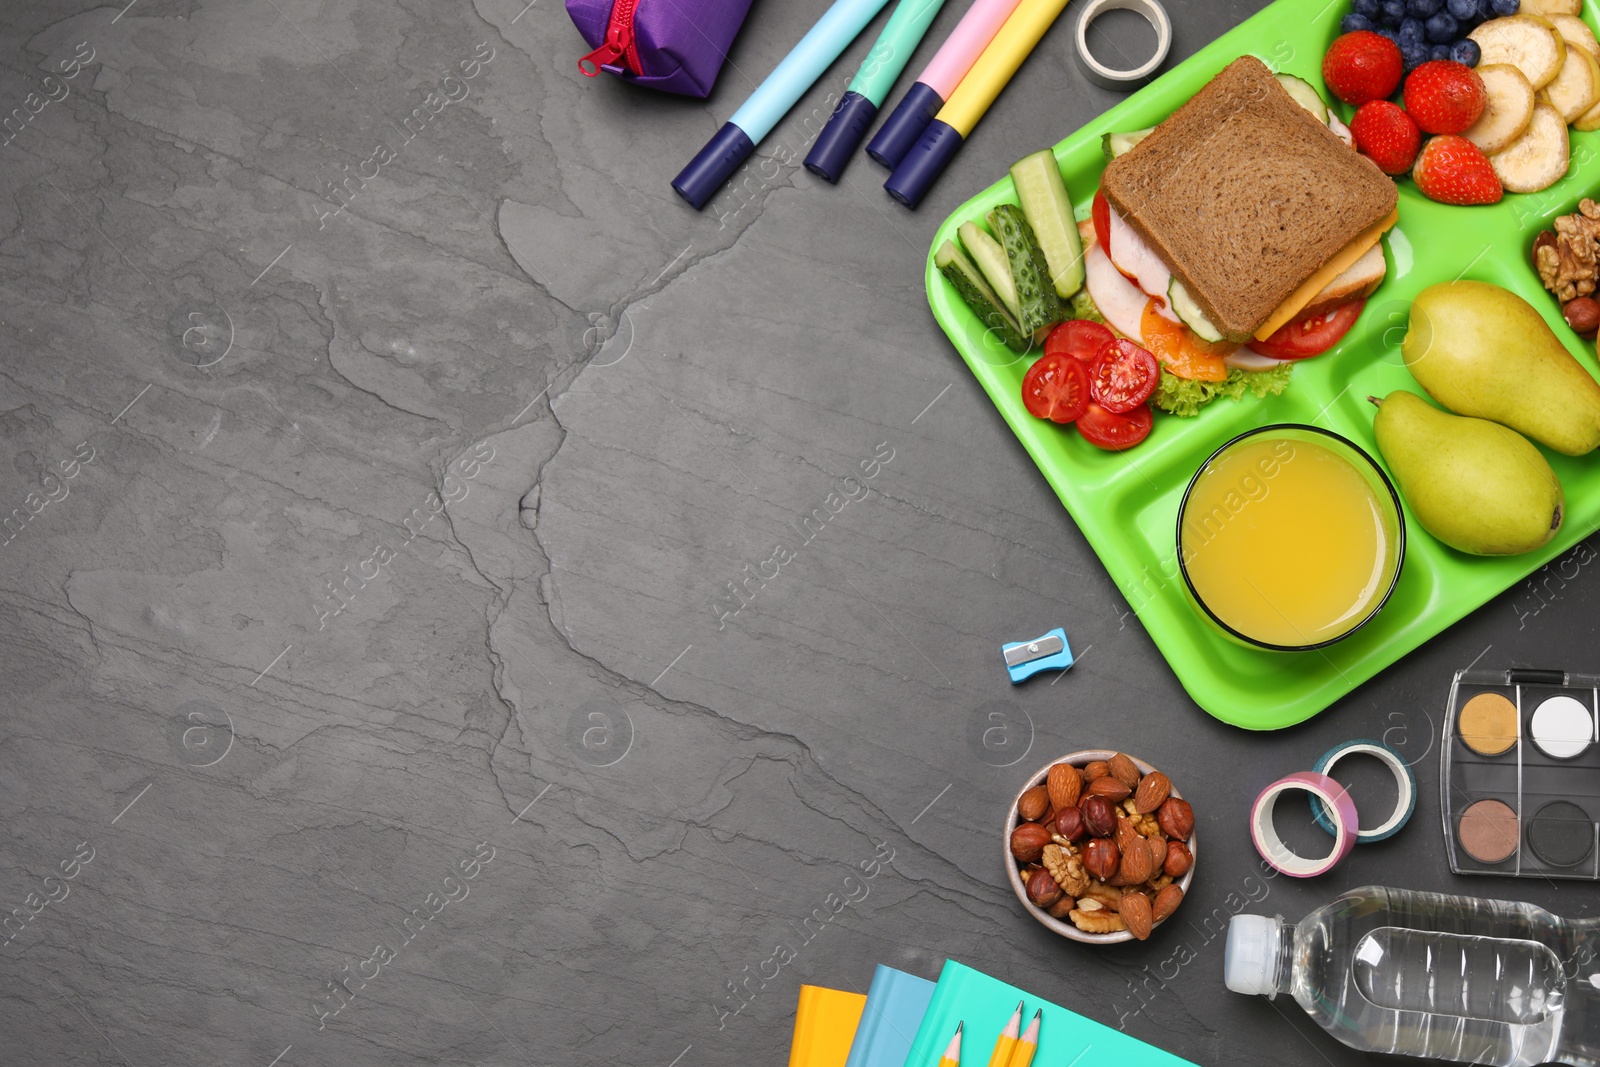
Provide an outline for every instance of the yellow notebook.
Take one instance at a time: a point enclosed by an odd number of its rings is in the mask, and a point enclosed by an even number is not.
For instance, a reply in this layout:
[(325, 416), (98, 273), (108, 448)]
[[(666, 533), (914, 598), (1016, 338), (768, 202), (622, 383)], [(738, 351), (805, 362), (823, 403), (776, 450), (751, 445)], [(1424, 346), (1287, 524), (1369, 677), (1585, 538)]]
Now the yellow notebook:
[(809, 985), (801, 985), (788, 1067), (844, 1067), (867, 999), (866, 995)]

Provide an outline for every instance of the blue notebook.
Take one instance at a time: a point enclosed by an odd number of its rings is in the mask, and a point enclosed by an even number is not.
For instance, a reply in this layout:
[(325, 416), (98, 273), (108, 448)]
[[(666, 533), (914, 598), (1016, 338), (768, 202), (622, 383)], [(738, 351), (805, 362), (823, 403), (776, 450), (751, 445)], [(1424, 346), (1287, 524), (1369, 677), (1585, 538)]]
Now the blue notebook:
[(1037, 1008), (1043, 1011), (1035, 1064), (1062, 1067), (1073, 1063), (1083, 1067), (1083, 1055), (1093, 1048), (1098, 1062), (1117, 1064), (1121, 1067), (1195, 1067), (1183, 1059), (951, 960), (946, 962), (903, 1067), (935, 1067), (959, 1022), (964, 1022), (963, 1059), (985, 1064), (1000, 1032), (1021, 999), (1024, 1003), (1025, 1022)]
[(866, 1004), (844, 1067), (903, 1067), (912, 1044), (936, 987), (934, 982), (879, 964), (867, 994)]

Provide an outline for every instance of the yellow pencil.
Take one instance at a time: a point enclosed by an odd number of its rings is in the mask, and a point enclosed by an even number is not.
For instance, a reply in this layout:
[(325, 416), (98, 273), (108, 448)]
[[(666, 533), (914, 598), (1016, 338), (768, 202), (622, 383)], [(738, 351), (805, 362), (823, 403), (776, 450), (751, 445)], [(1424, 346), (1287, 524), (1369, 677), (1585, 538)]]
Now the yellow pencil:
[(1039, 1009), (1018, 1041), (1011, 1055), (1008, 1067), (1030, 1067), (1036, 1052), (1042, 1013), (1042, 1009)]
[(1023, 1004), (1020, 1000), (1017, 1008), (997, 1039), (988, 1067), (1007, 1067), (1012, 1053), (1016, 1045), (1020, 1027)]
[(938, 1067), (958, 1067), (960, 1060), (961, 1036), (964, 1023), (959, 1023), (951, 1041), (939, 1062)]

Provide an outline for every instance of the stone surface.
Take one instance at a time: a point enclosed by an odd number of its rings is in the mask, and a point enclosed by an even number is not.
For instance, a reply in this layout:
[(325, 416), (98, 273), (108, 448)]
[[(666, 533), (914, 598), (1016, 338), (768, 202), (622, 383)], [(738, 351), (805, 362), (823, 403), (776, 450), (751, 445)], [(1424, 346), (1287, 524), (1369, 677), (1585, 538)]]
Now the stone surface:
[[(1594, 911), (1592, 885), (1454, 880), (1445, 870), (1437, 816), (1437, 729), (1451, 671), (1470, 662), (1594, 667), (1586, 573), (1543, 572), (1301, 728), (1246, 736), (1195, 709), (1042, 479), (930, 319), (922, 289), (922, 257), (938, 221), (1012, 159), (1066, 134), (1119, 99), (1081, 79), (1058, 26), (918, 213), (890, 204), (865, 158), (833, 189), (776, 157), (802, 154), (869, 42), (858, 41), (706, 212), (689, 211), (667, 182), (825, 5), (759, 1), (710, 102), (659, 97), (575, 70), (583, 45), (556, 1), (382, 4), (343, 0), (137, 0), (126, 7), (12, 2), (0, 17), (0, 103), (30, 116), (0, 151), (1, 511), (23, 510), (43, 468), (74, 472), (0, 553), (0, 639), (8, 712), (0, 723), (0, 910), (32, 916), (0, 946), (0, 1026), (7, 1062), (81, 1064), (781, 1064), (801, 981), (863, 990), (877, 961), (931, 976), (953, 956), (1200, 1063), (1358, 1062), (1287, 1003), (1235, 997), (1221, 987), (1220, 921), (1241, 906), (1296, 917), (1344, 887), (1373, 882), (1523, 897), (1576, 917)], [(1124, 747), (1168, 770), (1200, 812), (1200, 876), (1172, 931), (1106, 952), (1063, 943), (1024, 916), (1002, 881), (998, 825), (1020, 780), (1059, 752)], [(1416, 762), (1423, 795), (1413, 827), (1313, 885), (1261, 880), (1242, 818), (1260, 787), (1349, 736), (1383, 737)], [(1068, 676), (1010, 687), (996, 646), (1064, 624), (1082, 660)], [(1179, 0), (1174, 58), (1189, 54), (1256, 7)], [(1138, 37), (1113, 24), (1107, 48)]]

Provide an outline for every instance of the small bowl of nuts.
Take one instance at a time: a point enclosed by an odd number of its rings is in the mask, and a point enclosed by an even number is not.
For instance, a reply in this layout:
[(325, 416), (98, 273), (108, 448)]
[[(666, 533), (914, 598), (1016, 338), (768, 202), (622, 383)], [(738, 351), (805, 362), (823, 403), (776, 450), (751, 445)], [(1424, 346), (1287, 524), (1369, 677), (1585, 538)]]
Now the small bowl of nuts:
[(1017, 794), (1005, 823), (1004, 856), (1012, 888), (1031, 916), (1048, 928), (1071, 939), (1096, 945), (1144, 939), (1177, 909), (1193, 880), (1196, 845), (1193, 811), (1164, 774), (1143, 761), (1119, 752), (1089, 749), (1069, 754), (1036, 773)]

